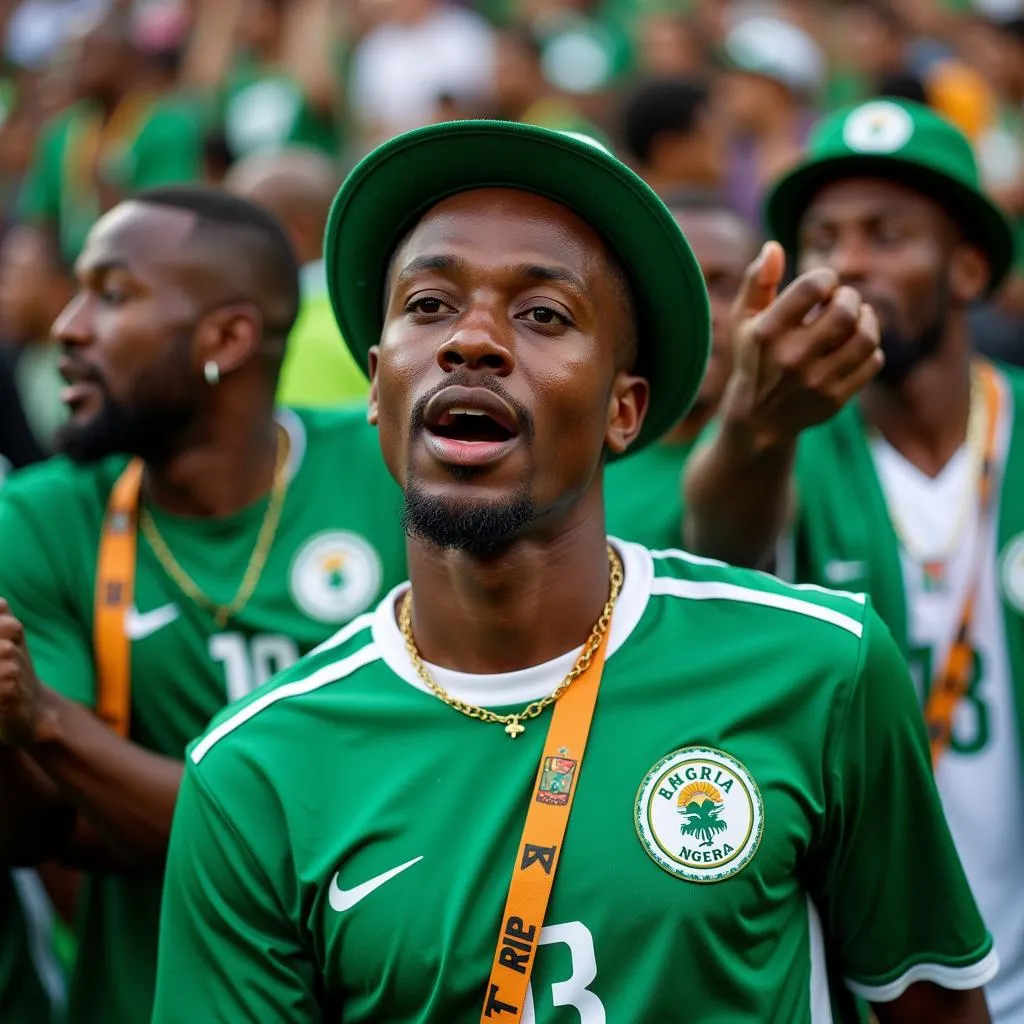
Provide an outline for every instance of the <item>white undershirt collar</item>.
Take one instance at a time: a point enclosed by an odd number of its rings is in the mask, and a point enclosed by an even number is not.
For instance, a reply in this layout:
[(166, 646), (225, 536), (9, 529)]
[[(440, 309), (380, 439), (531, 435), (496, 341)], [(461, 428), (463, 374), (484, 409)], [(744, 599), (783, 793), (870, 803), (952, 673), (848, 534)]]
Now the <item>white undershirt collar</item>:
[[(478, 706), (494, 707), (524, 704), (548, 695), (571, 668), (581, 648), (577, 647), (550, 661), (515, 672), (481, 675), (460, 672), (427, 663), (428, 670), (439, 685), (456, 698)], [(609, 538), (623, 560), (624, 582), (612, 620), (607, 658), (611, 658), (633, 632), (646, 610), (653, 577), (653, 562), (648, 551), (640, 545)], [(398, 597), (408, 588), (409, 583), (403, 583), (391, 591), (380, 603), (374, 613), (372, 628), (373, 639), (385, 662), (400, 678), (420, 690), (429, 692), (412, 665), (394, 611)]]

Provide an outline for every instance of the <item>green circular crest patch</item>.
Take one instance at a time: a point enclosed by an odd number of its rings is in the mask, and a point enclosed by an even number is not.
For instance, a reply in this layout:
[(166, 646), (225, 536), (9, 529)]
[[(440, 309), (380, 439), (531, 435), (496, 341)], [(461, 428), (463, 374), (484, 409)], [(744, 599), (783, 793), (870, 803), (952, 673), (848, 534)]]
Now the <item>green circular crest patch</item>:
[(657, 865), (677, 877), (697, 883), (719, 882), (738, 873), (751, 861), (761, 840), (764, 820), (763, 802), (756, 783), (744, 765), (723, 750), (691, 745), (672, 752), (652, 767), (640, 784), (635, 803), (635, 827), (642, 845)]

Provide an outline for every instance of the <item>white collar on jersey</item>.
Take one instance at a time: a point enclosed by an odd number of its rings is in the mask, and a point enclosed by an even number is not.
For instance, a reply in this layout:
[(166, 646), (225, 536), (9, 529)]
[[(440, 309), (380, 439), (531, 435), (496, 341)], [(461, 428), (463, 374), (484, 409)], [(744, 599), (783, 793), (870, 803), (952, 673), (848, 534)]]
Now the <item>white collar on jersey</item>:
[[(524, 704), (548, 695), (571, 668), (580, 649), (576, 648), (548, 662), (515, 672), (483, 675), (468, 674), (428, 664), (431, 675), (451, 695), (474, 705), (492, 707)], [(613, 656), (635, 629), (647, 607), (653, 576), (653, 562), (649, 551), (640, 545), (609, 538), (623, 560), (624, 584), (615, 609), (609, 639), (608, 657)], [(393, 589), (381, 602), (373, 615), (372, 631), (374, 642), (386, 664), (402, 679), (418, 689), (429, 692), (411, 664), (395, 614), (396, 600), (409, 587), (406, 582)]]
[(289, 451), (286, 471), (289, 481), (293, 479), (302, 463), (306, 448), (307, 437), (305, 427), (299, 416), (293, 410), (280, 406), (275, 412), (275, 420), (285, 431), (289, 438)]

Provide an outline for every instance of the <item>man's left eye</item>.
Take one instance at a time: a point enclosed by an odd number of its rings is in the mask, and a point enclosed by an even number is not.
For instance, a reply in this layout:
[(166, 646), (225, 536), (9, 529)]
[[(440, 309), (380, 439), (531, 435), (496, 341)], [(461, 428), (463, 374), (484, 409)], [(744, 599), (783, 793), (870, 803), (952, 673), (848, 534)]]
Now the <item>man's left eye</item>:
[(522, 314), (523, 318), (529, 319), (536, 323), (543, 325), (549, 325), (555, 323), (568, 324), (567, 317), (548, 307), (539, 306), (533, 307)]

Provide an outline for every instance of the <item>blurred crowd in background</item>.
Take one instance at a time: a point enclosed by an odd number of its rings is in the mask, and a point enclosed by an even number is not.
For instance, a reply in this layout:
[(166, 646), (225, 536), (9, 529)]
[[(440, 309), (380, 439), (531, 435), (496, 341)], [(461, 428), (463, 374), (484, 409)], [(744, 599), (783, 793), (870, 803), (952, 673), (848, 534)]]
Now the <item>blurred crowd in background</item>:
[[(613, 148), (665, 197), (702, 192), (720, 196), (756, 228), (762, 187), (795, 159), (813, 123), (824, 111), (873, 95), (895, 95), (927, 102), (953, 120), (973, 140), (986, 186), (1024, 229), (1024, 1), (1015, 0), (794, 0), (768, 4), (726, 0), (0, 0), (0, 455), (15, 468), (45, 456), (64, 413), (49, 326), (71, 292), (73, 263), (97, 215), (137, 188), (191, 180), (226, 182), (269, 205), (285, 220), (306, 269), (304, 310), (281, 385), (284, 402), (320, 405), (361, 398), (366, 384), (336, 339), (317, 259), (325, 209), (344, 174), (373, 144), (416, 125), (462, 117), (497, 117), (585, 133)], [(983, 352), (1024, 362), (1024, 262), (994, 300), (975, 312), (975, 342)]]

